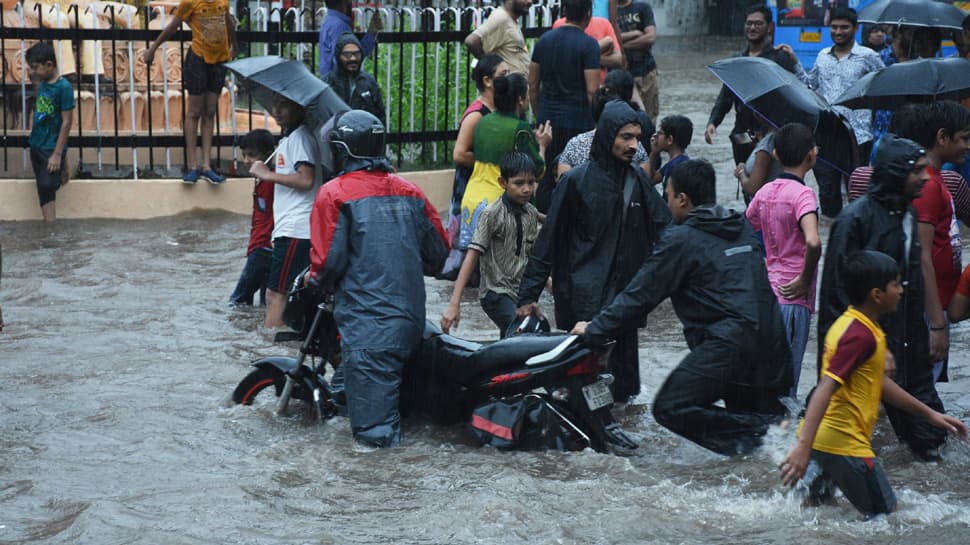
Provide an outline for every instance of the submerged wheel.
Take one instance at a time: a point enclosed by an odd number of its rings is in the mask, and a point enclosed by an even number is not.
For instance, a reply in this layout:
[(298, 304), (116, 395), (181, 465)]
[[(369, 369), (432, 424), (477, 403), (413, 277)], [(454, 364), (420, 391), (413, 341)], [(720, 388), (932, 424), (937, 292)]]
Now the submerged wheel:
[(251, 405), (256, 397), (258, 395), (268, 387), (274, 386), (275, 395), (279, 396), (286, 381), (286, 375), (278, 369), (270, 367), (263, 367), (255, 370), (245, 377), (237, 386), (233, 392), (232, 397), (233, 402), (237, 404)]

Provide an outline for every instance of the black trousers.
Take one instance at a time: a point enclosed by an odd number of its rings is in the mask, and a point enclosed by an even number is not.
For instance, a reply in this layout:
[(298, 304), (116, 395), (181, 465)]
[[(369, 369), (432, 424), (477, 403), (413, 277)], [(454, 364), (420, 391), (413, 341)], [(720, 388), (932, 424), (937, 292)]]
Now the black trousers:
[(639, 394), (641, 387), (639, 368), (638, 341), (637, 329), (632, 329), (617, 336), (609, 361), (609, 368), (614, 377), (614, 381), (611, 387), (615, 401), (625, 401)]
[[(884, 404), (884, 408), (897, 437), (919, 456), (926, 451), (940, 447), (946, 440), (947, 434), (945, 430), (935, 427), (923, 418)], [(935, 388), (932, 377), (932, 368), (918, 360), (908, 365), (898, 365), (895, 380), (904, 390), (936, 411), (944, 412), (944, 406)]]
[[(737, 382), (738, 372), (749, 365), (737, 348), (720, 341), (715, 340), (703, 343), (694, 349), (667, 378), (654, 400), (653, 415), (659, 424), (711, 451), (730, 456), (749, 452), (761, 444), (761, 437), (767, 432), (768, 426), (785, 413), (778, 398), (784, 394), (780, 385), (754, 386)], [(713, 405), (721, 399), (726, 407)], [(788, 365), (787, 358), (778, 365)]]
[[(819, 189), (819, 200), (821, 213), (826, 216), (832, 218), (836, 217), (842, 208), (842, 187), (847, 185), (848, 177), (830, 163), (822, 160), (818, 160), (813, 170)], [(856, 166), (868, 164), (873, 143), (871, 141), (858, 145), (859, 164), (842, 166), (850, 174)]]

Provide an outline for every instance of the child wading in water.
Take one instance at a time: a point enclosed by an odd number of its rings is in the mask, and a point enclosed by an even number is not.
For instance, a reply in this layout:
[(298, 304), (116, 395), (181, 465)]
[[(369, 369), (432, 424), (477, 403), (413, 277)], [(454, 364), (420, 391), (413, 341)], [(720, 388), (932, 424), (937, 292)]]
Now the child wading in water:
[(479, 220), (467, 254), (455, 283), (449, 305), (441, 319), (441, 327), (446, 333), (459, 322), (461, 294), (481, 259), (481, 306), (492, 321), (498, 326), (501, 337), (505, 337), (511, 324), (515, 321), (516, 305), (515, 298), (520, 281), (539, 230), (540, 215), (530, 201), (536, 190), (535, 164), (528, 154), (521, 152), (510, 152), (501, 159), (498, 182), (504, 191), (503, 195), (484, 210)]
[(867, 518), (895, 511), (897, 504), (896, 498), (883, 470), (871, 448), (870, 439), (878, 416), (880, 400), (901, 410), (921, 416), (935, 426), (966, 439), (968, 429), (959, 419), (935, 411), (906, 392), (883, 372), (891, 353), (887, 351), (885, 335), (877, 320), (882, 316), (894, 312), (903, 294), (897, 262), (887, 255), (868, 249), (848, 255), (843, 267), (844, 283), (851, 305), (829, 328), (825, 338), (821, 379), (812, 394), (795, 444), (780, 465), (781, 477), (785, 484), (793, 485), (805, 476), (810, 464), (815, 467), (810, 471), (813, 478), (806, 482), (813, 500), (823, 499), (831, 493), (831, 485), (837, 486), (851, 503)]
[(30, 71), (31, 80), (38, 86), (33, 117), (33, 123), (29, 139), (31, 163), (35, 174), (40, 205), (44, 221), (54, 221), (56, 217), (55, 205), (56, 191), (70, 179), (66, 163), (67, 142), (73, 121), (73, 110), (75, 106), (74, 92), (67, 80), (59, 76), (54, 49), (47, 42), (39, 42), (27, 50), (25, 55)]
[[(274, 224), (273, 215), (274, 183), (256, 178), (253, 194), (253, 207), (250, 238), (247, 250), (247, 260), (236, 287), (230, 298), (230, 305), (251, 305), (256, 291), (260, 294), (260, 304), (266, 305), (266, 293), (273, 256), (272, 233)], [(257, 161), (266, 161), (272, 154), (276, 146), (276, 140), (270, 132), (264, 129), (255, 129), (242, 138), (239, 145), (244, 162), (248, 169)]]

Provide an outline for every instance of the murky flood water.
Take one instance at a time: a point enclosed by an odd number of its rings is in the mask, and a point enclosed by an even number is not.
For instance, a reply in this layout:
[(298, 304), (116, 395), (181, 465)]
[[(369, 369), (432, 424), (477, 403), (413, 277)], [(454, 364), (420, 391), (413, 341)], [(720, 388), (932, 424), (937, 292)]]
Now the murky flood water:
[[(649, 413), (649, 402), (665, 376), (686, 352), (679, 324), (666, 303), (651, 316), (640, 337), (643, 395), (623, 413), (623, 423), (642, 443), (636, 456), (622, 457), (592, 453), (505, 453), (475, 446), (463, 430), (407, 421), (403, 447), (370, 454), (353, 453), (347, 421), (339, 418), (318, 426), (299, 415), (278, 419), (269, 406), (225, 408), (224, 400), (256, 356), (295, 353), (295, 345), (274, 346), (261, 328), (262, 310), (231, 310), (225, 305), (244, 260), (249, 218), (228, 214), (198, 213), (151, 221), (65, 220), (49, 228), (36, 222), (0, 223), (5, 265), (0, 300), (8, 326), (0, 338), (0, 544), (227, 544), (407, 544), (854, 543), (867, 544), (908, 543), (966, 544), (970, 539), (970, 447), (948, 444), (944, 464), (916, 464), (883, 421), (874, 440), (902, 505), (899, 513), (862, 524), (844, 498), (835, 505), (805, 509), (782, 492), (775, 467), (793, 440), (792, 431), (772, 430), (766, 446), (747, 458), (724, 459), (659, 428)], [(732, 50), (728, 42), (703, 42), (700, 47), (661, 48), (663, 112), (687, 112), (696, 125), (691, 155), (708, 158), (718, 166), (722, 202), (736, 205), (726, 125), (717, 146), (703, 144), (703, 127), (718, 87), (703, 66)], [(951, 413), (970, 419), (969, 327), (963, 325), (952, 334), (952, 382), (939, 387)], [(465, 296), (460, 336), (482, 340), (495, 338), (471, 291)], [(450, 283), (428, 280), (428, 317), (438, 319), (450, 292)], [(810, 388), (812, 365), (806, 363), (801, 393)], [(814, 361), (813, 340), (805, 361)]]

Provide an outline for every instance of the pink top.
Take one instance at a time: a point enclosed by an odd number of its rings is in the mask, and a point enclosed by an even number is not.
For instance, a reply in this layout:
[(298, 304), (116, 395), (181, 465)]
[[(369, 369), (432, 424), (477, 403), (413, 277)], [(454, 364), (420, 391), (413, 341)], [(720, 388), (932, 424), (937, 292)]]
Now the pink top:
[(782, 177), (763, 186), (756, 194), (747, 208), (746, 215), (753, 227), (762, 233), (765, 245), (768, 276), (780, 304), (797, 304), (808, 308), (810, 312), (815, 312), (815, 278), (812, 279), (808, 293), (805, 297), (797, 299), (786, 299), (778, 293), (778, 286), (788, 283), (799, 275), (803, 269), (806, 244), (805, 236), (799, 225), (800, 219), (808, 213), (817, 213), (817, 200), (813, 191), (795, 179)]

